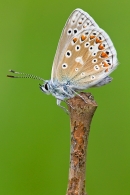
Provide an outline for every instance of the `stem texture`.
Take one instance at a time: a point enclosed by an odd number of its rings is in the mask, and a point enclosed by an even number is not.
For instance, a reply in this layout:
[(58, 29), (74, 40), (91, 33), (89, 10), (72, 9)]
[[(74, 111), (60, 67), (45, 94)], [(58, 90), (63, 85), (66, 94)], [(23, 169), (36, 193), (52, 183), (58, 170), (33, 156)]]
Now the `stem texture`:
[(68, 109), (70, 113), (70, 117), (71, 135), (70, 157), (69, 178), (67, 191), (66, 195), (86, 195), (85, 189), (86, 165), (86, 156), (87, 152), (88, 138), (90, 130), (90, 125), (95, 111), (97, 107), (97, 105), (92, 96), (90, 93), (83, 93), (83, 92), (79, 94), (81, 95), (68, 100)]

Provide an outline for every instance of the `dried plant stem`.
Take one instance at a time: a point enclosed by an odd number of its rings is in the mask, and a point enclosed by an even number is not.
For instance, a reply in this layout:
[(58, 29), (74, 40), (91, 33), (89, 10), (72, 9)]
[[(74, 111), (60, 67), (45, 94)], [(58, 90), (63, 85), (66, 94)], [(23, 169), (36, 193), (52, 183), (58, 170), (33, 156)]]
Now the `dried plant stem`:
[(80, 94), (84, 99), (84, 100), (79, 97), (80, 96), (76, 96), (73, 98), (68, 100), (68, 104), (71, 104), (68, 107), (70, 114), (71, 135), (71, 139), (70, 158), (69, 179), (67, 191), (66, 195), (86, 195), (85, 188), (85, 179), (86, 173), (85, 175), (86, 167), (86, 157), (88, 141), (88, 138), (90, 130), (90, 126), (92, 119), (92, 118), (97, 107), (97, 105), (92, 96), (90, 93), (80, 93)]

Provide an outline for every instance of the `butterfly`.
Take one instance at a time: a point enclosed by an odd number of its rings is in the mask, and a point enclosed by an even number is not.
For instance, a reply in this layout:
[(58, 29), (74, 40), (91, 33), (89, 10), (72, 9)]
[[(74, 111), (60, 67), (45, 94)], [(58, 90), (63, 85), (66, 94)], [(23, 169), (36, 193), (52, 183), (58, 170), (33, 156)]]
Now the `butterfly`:
[(10, 70), (11, 73), (21, 74), (21, 76), (17, 76), (7, 75), (8, 77), (15, 78), (29, 78), (38, 79), (44, 81), (40, 88), (44, 93), (48, 94), (52, 94), (57, 100), (57, 105), (58, 105), (65, 110), (65, 108), (61, 105), (61, 101), (65, 101), (67, 99), (72, 98), (76, 95), (81, 95), (77, 92), (87, 89), (91, 87), (97, 87), (102, 86), (110, 82), (111, 82), (112, 78), (108, 75), (114, 71), (118, 64), (117, 55), (115, 48), (110, 38), (106, 32), (100, 28), (91, 16), (86, 12), (81, 9), (75, 9), (71, 14), (68, 19), (63, 29), (58, 45), (56, 53), (54, 58), (51, 75), (51, 80), (45, 80), (39, 77), (33, 75), (17, 72), (13, 70)]

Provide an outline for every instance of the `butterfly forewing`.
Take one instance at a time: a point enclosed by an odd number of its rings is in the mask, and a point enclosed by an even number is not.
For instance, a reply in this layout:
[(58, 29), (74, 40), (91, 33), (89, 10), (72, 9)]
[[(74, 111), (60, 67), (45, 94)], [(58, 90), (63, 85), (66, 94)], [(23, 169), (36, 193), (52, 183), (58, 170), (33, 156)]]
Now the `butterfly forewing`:
[(53, 63), (52, 70), (51, 79), (52, 81), (57, 78), (56, 72), (57, 74), (57, 69), (59, 65), (60, 62), (64, 56), (66, 49), (70, 43), (70, 41), (75, 35), (76, 34), (90, 26), (98, 27), (98, 25), (96, 23), (87, 13), (80, 9), (75, 9), (77, 10), (74, 10), (68, 19), (62, 32), (61, 35), (58, 45), (57, 49)]
[(70, 83), (71, 87), (77, 89), (85, 89), (94, 85), (98, 83), (103, 79), (109, 75), (115, 68), (117, 66), (117, 62), (116, 51), (114, 47), (112, 42), (107, 34), (100, 28), (98, 26), (92, 18), (86, 13), (79, 9), (77, 9), (72, 13), (67, 22), (64, 28), (61, 36), (56, 54), (54, 61), (52, 75), (52, 82), (55, 78), (59, 83)]

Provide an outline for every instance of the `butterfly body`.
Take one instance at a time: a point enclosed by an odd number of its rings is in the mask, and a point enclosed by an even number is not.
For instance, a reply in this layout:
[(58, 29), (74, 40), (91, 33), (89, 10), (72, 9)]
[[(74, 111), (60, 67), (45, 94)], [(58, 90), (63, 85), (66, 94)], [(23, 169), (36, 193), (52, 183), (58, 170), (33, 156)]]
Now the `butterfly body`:
[[(51, 80), (45, 80), (36, 76), (25, 74), (22, 78), (32, 78), (42, 80), (45, 82), (39, 87), (43, 92), (47, 94), (51, 94), (56, 97), (58, 106), (60, 102), (70, 98), (74, 97), (79, 91), (87, 89), (91, 87), (97, 87), (102, 86), (110, 82), (111, 82), (112, 78), (108, 75), (114, 71), (118, 64), (117, 55), (115, 48), (110, 38), (106, 32), (97, 25), (97, 24), (89, 14), (80, 9), (75, 9), (71, 14), (66, 23), (61, 35), (56, 52), (53, 63), (51, 76)], [(24, 74), (22, 73), (16, 72), (11, 70), (12, 73)], [(8, 75), (9, 77), (16, 78), (20, 78), (22, 77), (16, 77)]]
[(73, 89), (71, 89), (71, 86), (69, 82), (68, 82), (61, 84), (59, 82), (59, 84), (56, 82), (52, 83), (52, 81), (50, 80), (48, 81), (44, 81), (46, 82), (42, 85), (40, 85), (40, 89), (45, 93), (49, 95), (50, 94), (52, 94), (55, 98), (63, 101), (64, 99), (68, 99), (73, 97), (75, 96), (75, 92), (74, 94)]

